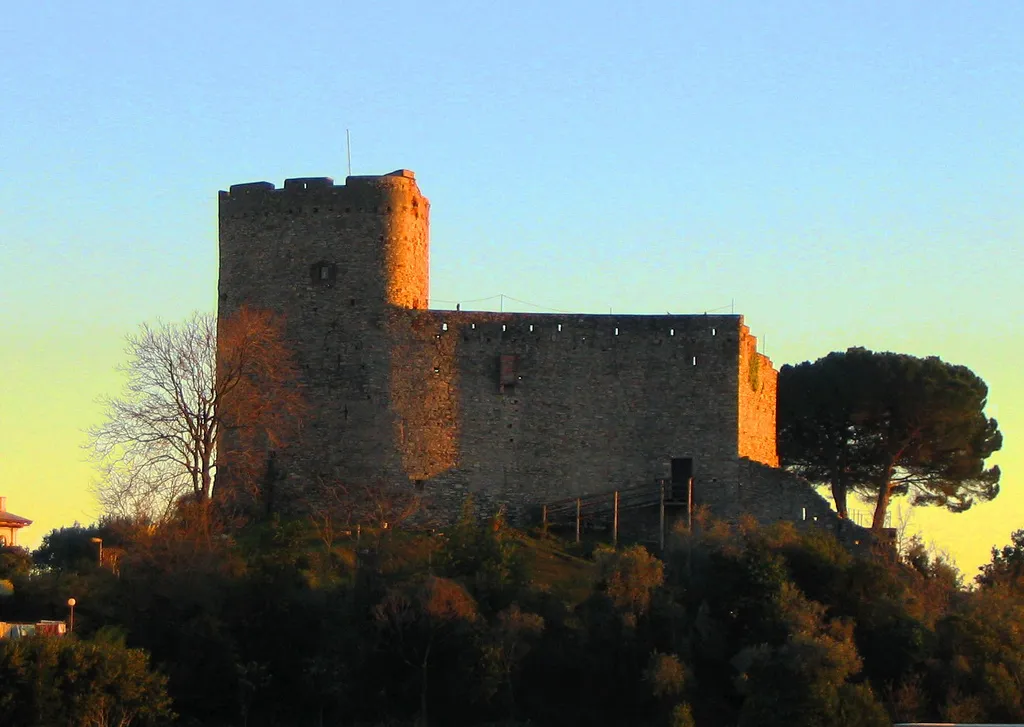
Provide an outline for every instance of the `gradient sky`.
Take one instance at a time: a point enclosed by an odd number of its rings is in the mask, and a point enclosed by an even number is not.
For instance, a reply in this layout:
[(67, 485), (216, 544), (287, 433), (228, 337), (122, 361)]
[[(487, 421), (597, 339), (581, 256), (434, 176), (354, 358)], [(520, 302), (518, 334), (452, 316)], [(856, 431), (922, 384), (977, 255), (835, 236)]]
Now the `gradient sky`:
[[(216, 192), (235, 183), (300, 176), (346, 176), (345, 129), (351, 129), (354, 174), (413, 169), (432, 204), (432, 295), (439, 301), (471, 300), (503, 293), (547, 308), (587, 312), (688, 313), (736, 306), (778, 367), (856, 345), (929, 356), (969, 366), (990, 384), (989, 414), (998, 417), (1007, 443), (995, 460), (1004, 470), (1001, 496), (960, 516), (919, 508), (913, 523), (954, 556), (968, 575), (1024, 521), (1024, 347), (1018, 334), (1024, 313), (1024, 3), (1014, 0), (968, 2), (631, 2), (524, 0), (515, 3), (421, 2), (47, 2), (9, 3), (0, 19), (0, 488), (13, 512), (35, 519), (21, 541), (33, 547), (50, 528), (97, 517), (82, 430), (102, 419), (97, 397), (118, 392), (125, 333), (156, 317), (174, 321), (216, 304)], [(507, 302), (504, 309), (545, 310)]]

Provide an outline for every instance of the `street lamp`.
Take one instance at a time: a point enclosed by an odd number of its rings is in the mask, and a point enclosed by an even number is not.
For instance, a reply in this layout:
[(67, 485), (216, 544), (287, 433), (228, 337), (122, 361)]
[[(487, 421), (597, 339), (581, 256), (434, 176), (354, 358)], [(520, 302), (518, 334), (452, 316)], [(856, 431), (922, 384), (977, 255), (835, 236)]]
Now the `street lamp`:
[(74, 624), (74, 608), (77, 602), (75, 598), (72, 597), (68, 599), (67, 604), (70, 610), (69, 627), (69, 633), (73, 632)]
[(102, 568), (103, 543), (102, 539), (98, 537), (93, 537), (89, 540), (96, 545), (97, 549), (97, 565)]

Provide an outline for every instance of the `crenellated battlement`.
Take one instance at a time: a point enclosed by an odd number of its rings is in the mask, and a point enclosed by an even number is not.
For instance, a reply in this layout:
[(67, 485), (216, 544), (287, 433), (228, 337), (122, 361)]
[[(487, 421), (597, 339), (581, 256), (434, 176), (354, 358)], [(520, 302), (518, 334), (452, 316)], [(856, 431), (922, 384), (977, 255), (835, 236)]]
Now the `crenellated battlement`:
[(444, 511), (454, 512), (470, 491), (485, 508), (504, 504), (519, 510), (533, 503), (689, 474), (698, 484), (698, 500), (728, 518), (741, 505), (740, 457), (776, 466), (775, 403), (777, 374), (739, 315), (643, 315), (560, 313), (508, 313), (429, 309), (429, 205), (411, 171), (400, 169), (385, 175), (349, 176), (339, 185), (330, 177), (287, 178), (280, 188), (266, 181), (234, 185), (220, 193), (220, 313), (244, 304), (283, 313), (311, 407), (301, 444), (277, 462), (302, 501), (304, 487), (335, 481), (348, 486), (377, 483), (422, 489)]
[(409, 170), (399, 169), (384, 175), (370, 175), (348, 176), (344, 185), (336, 185), (332, 177), (303, 177), (286, 179), (282, 187), (278, 188), (272, 182), (262, 181), (243, 183), (231, 185), (228, 191), (221, 191), (220, 195), (226, 195), (230, 197), (246, 197), (257, 194), (295, 192), (305, 192), (329, 189), (340, 190), (351, 186), (387, 188), (391, 187), (404, 188), (410, 183), (415, 186), (415, 173)]
[(231, 185), (228, 190), (219, 192), (219, 202), (223, 214), (234, 217), (243, 217), (247, 215), (352, 214), (393, 215), (408, 214), (416, 218), (429, 212), (429, 201), (420, 193), (413, 172), (402, 169), (383, 175), (349, 176), (342, 185), (336, 185), (332, 177), (306, 177), (286, 179), (280, 188), (270, 182), (260, 181)]
[(449, 335), (462, 337), (464, 343), (496, 341), (510, 343), (608, 347), (613, 345), (625, 349), (634, 346), (667, 346), (705, 355), (718, 356), (728, 350), (735, 349), (746, 328), (741, 315), (665, 315), (587, 314), (457, 311), (435, 310), (414, 310), (408, 322), (413, 330), (432, 334), (438, 338)]

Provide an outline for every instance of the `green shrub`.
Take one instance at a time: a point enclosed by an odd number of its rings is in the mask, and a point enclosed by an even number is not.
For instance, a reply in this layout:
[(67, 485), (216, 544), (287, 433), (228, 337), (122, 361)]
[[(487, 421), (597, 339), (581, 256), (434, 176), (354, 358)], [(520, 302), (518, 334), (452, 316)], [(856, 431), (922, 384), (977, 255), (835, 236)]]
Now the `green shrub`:
[(0, 711), (6, 723), (23, 727), (49, 727), (53, 725), (80, 725), (84, 727), (125, 727), (158, 724), (172, 717), (164, 676), (149, 670), (146, 652), (126, 647), (114, 640), (80, 641), (72, 637), (33, 636), (14, 640), (0, 641)]

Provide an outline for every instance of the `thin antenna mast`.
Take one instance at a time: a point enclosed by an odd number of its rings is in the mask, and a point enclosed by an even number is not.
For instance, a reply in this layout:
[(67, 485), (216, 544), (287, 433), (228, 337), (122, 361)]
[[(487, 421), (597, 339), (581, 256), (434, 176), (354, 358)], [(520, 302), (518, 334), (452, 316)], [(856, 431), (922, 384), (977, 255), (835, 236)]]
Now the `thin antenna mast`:
[(346, 145), (348, 177), (352, 175), (351, 156), (351, 148), (350, 133), (349, 129), (346, 129)]

